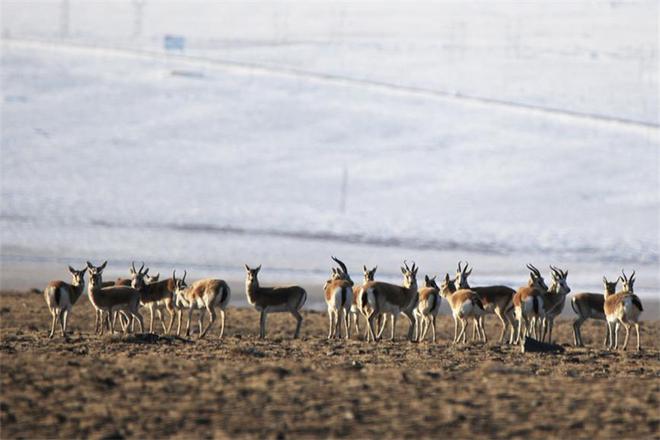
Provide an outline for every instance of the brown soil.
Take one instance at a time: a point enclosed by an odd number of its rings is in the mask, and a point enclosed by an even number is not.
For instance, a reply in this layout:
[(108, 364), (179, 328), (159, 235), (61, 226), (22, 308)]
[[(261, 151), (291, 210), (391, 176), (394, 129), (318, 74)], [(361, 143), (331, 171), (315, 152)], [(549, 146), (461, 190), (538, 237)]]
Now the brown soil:
[[(607, 352), (601, 348), (604, 324), (591, 321), (583, 326), (583, 337), (590, 348), (576, 349), (568, 345), (572, 338), (571, 322), (563, 319), (556, 327), (556, 340), (567, 348), (564, 354), (522, 354), (518, 347), (501, 346), (495, 343), (453, 346), (448, 342), (454, 328), (450, 316), (439, 317), (439, 343), (412, 344), (404, 340), (407, 324), (402, 321), (396, 342), (326, 341), (327, 315), (316, 312), (306, 312), (301, 340), (290, 340), (295, 321), (288, 315), (270, 315), (268, 340), (258, 340), (258, 314), (251, 309), (229, 309), (226, 337), (219, 341), (217, 326), (205, 341), (145, 336), (94, 336), (93, 312), (85, 297), (75, 308), (70, 321), (71, 339), (46, 339), (50, 319), (41, 295), (22, 293), (0, 294), (1, 438), (80, 438), (317, 437), (410, 437), (629, 438), (659, 438), (660, 321), (643, 322), (641, 353), (634, 352), (634, 335), (628, 352)], [(500, 333), (494, 318), (488, 318), (487, 331), (491, 339)]]

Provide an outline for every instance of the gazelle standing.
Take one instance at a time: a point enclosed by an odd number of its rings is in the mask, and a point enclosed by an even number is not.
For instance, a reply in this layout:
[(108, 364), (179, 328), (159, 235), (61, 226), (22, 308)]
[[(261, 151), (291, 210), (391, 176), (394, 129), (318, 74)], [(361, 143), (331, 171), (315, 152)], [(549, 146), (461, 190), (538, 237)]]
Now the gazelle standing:
[(51, 330), (48, 337), (53, 338), (55, 331), (56, 321), (59, 321), (62, 336), (66, 338), (66, 333), (68, 322), (68, 317), (71, 312), (72, 308), (84, 291), (84, 276), (87, 269), (77, 270), (68, 265), (68, 269), (73, 278), (70, 284), (60, 280), (50, 281), (44, 292), (44, 297), (49, 310), (52, 316)]
[(539, 270), (530, 263), (526, 266), (530, 271), (530, 277), (527, 285), (518, 289), (514, 295), (512, 300), (515, 316), (518, 323), (518, 330), (517, 328), (515, 343), (524, 342), (525, 335), (530, 334), (535, 338), (540, 338), (543, 308), (543, 294), (547, 292), (548, 288)]
[[(583, 347), (584, 344), (581, 333), (581, 326), (586, 320), (590, 318), (598, 320), (606, 321), (604, 307), (605, 297), (616, 294), (617, 279), (610, 283), (604, 275), (603, 279), (604, 287), (604, 294), (590, 293), (585, 292), (574, 295), (571, 301), (571, 305), (574, 311), (578, 316), (573, 324), (574, 342), (575, 346)], [(609, 331), (606, 327), (605, 339), (603, 344), (606, 348), (609, 344)]]
[[(513, 341), (515, 329), (514, 325), (515, 321), (515, 317), (513, 312), (512, 301), (515, 290), (507, 286), (497, 285), (493, 286), (471, 287), (468, 282), (468, 278), (472, 272), (471, 267), (468, 271), (469, 264), (466, 261), (464, 269), (459, 261), (456, 274), (455, 282), (459, 289), (470, 289), (477, 293), (480, 299), (486, 313), (491, 313), (496, 315), (502, 324), (502, 329), (500, 337), (500, 343), (504, 342), (507, 327), (510, 327), (510, 341)], [(474, 341), (478, 327), (478, 323), (474, 322), (472, 338)], [(484, 319), (485, 315), (480, 319)], [(483, 321), (481, 325), (483, 328)]]
[[(190, 336), (190, 328), (192, 316), (194, 310), (199, 310), (199, 339), (203, 338), (208, 332), (217, 317), (216, 308), (220, 310), (221, 323), (220, 338), (224, 336), (226, 309), (231, 297), (231, 291), (228, 285), (224, 280), (208, 278), (196, 281), (189, 286), (186, 283), (185, 279), (187, 274), (184, 270), (184, 275), (181, 279), (177, 279), (174, 271), (173, 276), (175, 287), (175, 295), (178, 311), (178, 326), (177, 335), (179, 335), (181, 326), (182, 308), (188, 308), (188, 319), (186, 331), (186, 336)], [(206, 328), (203, 328), (203, 317), (205, 312), (209, 314), (210, 320)]]
[(408, 340), (415, 341), (415, 334), (416, 320), (413, 311), (417, 304), (418, 297), (416, 276), (418, 269), (414, 262), (410, 269), (405, 261), (405, 267), (400, 267), (404, 278), (402, 286), (376, 281), (369, 282), (362, 286), (360, 293), (360, 310), (367, 320), (369, 328), (369, 339), (375, 341), (380, 338), (380, 334), (376, 335), (374, 324), (375, 319), (380, 315), (391, 315), (392, 319), (391, 340), (395, 338), (396, 323), (399, 313), (403, 313), (408, 319), (410, 323), (408, 334)]
[[(140, 332), (144, 332), (143, 318), (139, 312), (140, 296), (139, 292), (131, 287), (119, 286), (102, 288), (102, 273), (107, 264), (106, 260), (101, 266), (96, 267), (88, 261), (87, 266), (90, 278), (88, 292), (90, 301), (97, 312), (99, 310), (107, 314), (107, 321), (112, 333), (114, 333), (114, 326), (112, 321), (113, 311), (119, 311), (124, 312), (129, 317), (138, 321), (140, 328)], [(103, 325), (101, 325), (101, 335), (103, 332)], [(128, 329), (124, 327), (124, 332)]]
[(347, 340), (350, 336), (349, 315), (352, 302), (353, 288), (353, 283), (344, 263), (334, 257), (331, 258), (340, 265), (340, 270), (333, 267), (331, 277), (324, 285), (324, 295), (327, 306), (329, 322), (329, 328), (328, 339), (336, 337), (341, 337), (341, 328), (340, 321), (343, 320), (345, 327), (345, 337)]
[[(140, 303), (148, 309), (150, 313), (150, 319), (149, 332), (153, 333), (154, 316), (155, 312), (158, 316), (162, 325), (164, 333), (170, 333), (173, 324), (176, 312), (174, 305), (175, 278), (172, 278), (160, 281), (150, 282), (146, 282), (146, 277), (148, 277), (148, 267), (143, 273), (142, 268), (135, 270), (134, 264), (131, 270), (131, 286), (140, 293)], [(165, 326), (162, 312), (164, 308), (170, 315), (169, 324)]]
[[(361, 315), (359, 304), (360, 293), (362, 290), (362, 286), (363, 286), (372, 281), (374, 281), (376, 270), (377, 272), (377, 265), (370, 270), (363, 264), (363, 282), (361, 286), (353, 286), (353, 294), (352, 303), (350, 311), (350, 316), (352, 317), (353, 323), (356, 333), (359, 337), (360, 332), (359, 323), (359, 315)], [(365, 340), (369, 334), (368, 325), (365, 328)], [(349, 326), (350, 324), (350, 318), (349, 320)]]
[(441, 304), (441, 298), (438, 286), (435, 281), (435, 275), (432, 279), (425, 275), (425, 287), (419, 289), (419, 295), (418, 304), (414, 312), (416, 317), (416, 334), (415, 338), (419, 343), (424, 339), (430, 325), (432, 332), (432, 342), (436, 342), (436, 318), (439, 312)]
[(637, 351), (641, 350), (639, 327), (639, 317), (643, 309), (640, 299), (634, 293), (633, 287), (635, 280), (635, 272), (633, 272), (629, 279), (622, 270), (622, 274), (623, 290), (613, 295), (609, 295), (605, 298), (604, 309), (608, 325), (609, 343), (608, 349), (617, 349), (618, 345), (618, 330), (620, 325), (625, 326), (626, 334), (622, 349), (626, 351), (628, 342), (631, 324), (635, 326), (637, 338)]
[[(451, 309), (455, 325), (455, 331), (453, 344), (458, 343), (462, 339), (464, 344), (466, 341), (466, 328), (468, 319), (474, 320), (478, 329), (479, 338), (486, 342), (486, 337), (483, 325), (483, 320), (480, 319), (485, 312), (482, 304), (477, 294), (473, 290), (467, 289), (456, 289), (455, 283), (450, 278), (447, 273), (441, 285), (440, 293), (447, 301)], [(459, 321), (462, 325), (459, 333), (458, 328)]]
[(552, 281), (551, 285), (543, 297), (543, 332), (541, 337), (541, 341), (545, 341), (547, 334), (549, 343), (552, 343), (552, 332), (554, 325), (554, 319), (562, 313), (565, 305), (566, 296), (570, 293), (571, 289), (567, 284), (568, 271), (561, 270), (551, 265), (550, 268), (552, 272)]
[(274, 287), (259, 287), (258, 274), (262, 266), (252, 269), (247, 265), (245, 265), (246, 273), (246, 294), (248, 301), (256, 310), (260, 312), (260, 338), (265, 338), (266, 334), (266, 329), (267, 313), (289, 312), (293, 315), (297, 322), (294, 338), (298, 338), (303, 319), (300, 311), (307, 299), (307, 293), (302, 287), (298, 286)]

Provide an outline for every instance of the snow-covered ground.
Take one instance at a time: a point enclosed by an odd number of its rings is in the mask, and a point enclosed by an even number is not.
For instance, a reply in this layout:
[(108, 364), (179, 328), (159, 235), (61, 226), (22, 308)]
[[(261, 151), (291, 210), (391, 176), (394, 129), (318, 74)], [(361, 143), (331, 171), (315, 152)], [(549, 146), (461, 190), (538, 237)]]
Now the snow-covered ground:
[[(657, 3), (554, 3), (536, 7), (520, 3), (421, 3), (414, 9), (403, 3), (270, 2), (222, 3), (147, 2), (141, 36), (130, 39), (132, 10), (129, 2), (71, 2), (68, 36), (60, 37), (56, 2), (3, 2), (2, 101), (1, 280), (7, 286), (13, 268), (25, 261), (57, 265), (109, 258), (118, 275), (132, 259), (144, 260), (160, 271), (186, 267), (194, 276), (213, 275), (240, 280), (243, 263), (264, 265), (264, 282), (285, 280), (322, 284), (333, 253), (343, 258), (356, 275), (363, 264), (378, 265), (381, 278), (397, 280), (400, 261), (415, 259), (428, 274), (452, 270), (460, 257), (475, 265), (474, 283), (504, 282), (519, 286), (526, 279), (525, 262), (569, 267), (572, 288), (599, 290), (601, 275), (616, 276), (622, 267), (637, 270), (641, 295), (657, 295), (659, 282), (658, 81)], [(164, 33), (187, 35), (189, 44), (182, 56), (166, 57), (159, 48)], [(345, 212), (340, 209), (343, 173), (348, 175)]]

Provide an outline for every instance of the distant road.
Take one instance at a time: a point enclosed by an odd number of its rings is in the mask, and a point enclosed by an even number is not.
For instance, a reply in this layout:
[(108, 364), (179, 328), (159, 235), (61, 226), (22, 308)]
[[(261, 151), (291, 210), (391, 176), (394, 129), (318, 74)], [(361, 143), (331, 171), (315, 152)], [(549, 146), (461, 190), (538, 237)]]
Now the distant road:
[(659, 129), (660, 125), (655, 123), (590, 113), (584, 113), (563, 109), (463, 94), (459, 92), (452, 92), (364, 79), (267, 64), (243, 62), (192, 55), (166, 53), (155, 50), (103, 46), (77, 42), (28, 39), (3, 38), (2, 43), (20, 47), (81, 51), (118, 56), (129, 56), (170, 61), (175, 60), (184, 64), (217, 68), (238, 70), (244, 72), (300, 78), (338, 86), (367, 88), (371, 90), (393, 94), (403, 94), (442, 100), (466, 103), (483, 107), (493, 107), (513, 112), (524, 113), (535, 116), (557, 118), (576, 122), (606, 125), (610, 128), (616, 128), (638, 130), (648, 134), (648, 129)]

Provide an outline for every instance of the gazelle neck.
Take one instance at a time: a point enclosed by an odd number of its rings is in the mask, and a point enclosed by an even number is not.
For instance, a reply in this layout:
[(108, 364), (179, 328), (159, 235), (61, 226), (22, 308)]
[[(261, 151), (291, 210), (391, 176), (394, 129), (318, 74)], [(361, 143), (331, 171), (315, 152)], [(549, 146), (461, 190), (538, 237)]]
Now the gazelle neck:
[(73, 297), (70, 298), (71, 304), (75, 304), (80, 297), (84, 292), (85, 285), (84, 280), (79, 284), (77, 285), (72, 285), (73, 289)]

